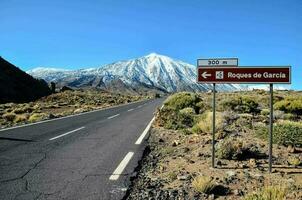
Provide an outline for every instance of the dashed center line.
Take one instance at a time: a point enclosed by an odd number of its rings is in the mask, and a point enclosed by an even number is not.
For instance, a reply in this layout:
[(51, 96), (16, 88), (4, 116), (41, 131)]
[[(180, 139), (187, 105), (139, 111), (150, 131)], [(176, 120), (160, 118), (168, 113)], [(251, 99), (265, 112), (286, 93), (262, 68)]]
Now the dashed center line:
[(120, 115), (121, 114), (118, 114), (111, 116), (106, 119), (111, 119), (116, 117)]
[(133, 109), (129, 109), (128, 112), (135, 110)]
[(133, 157), (134, 153), (135, 152), (128, 152), (127, 154), (118, 166), (113, 173), (109, 178), (109, 180), (117, 180), (124, 170), (131, 159)]
[(63, 134), (57, 136), (50, 139), (49, 138), (50, 142), (52, 140), (54, 140), (67, 135), (75, 132), (85, 128), (86, 127), (80, 127), (80, 128), (67, 132)]

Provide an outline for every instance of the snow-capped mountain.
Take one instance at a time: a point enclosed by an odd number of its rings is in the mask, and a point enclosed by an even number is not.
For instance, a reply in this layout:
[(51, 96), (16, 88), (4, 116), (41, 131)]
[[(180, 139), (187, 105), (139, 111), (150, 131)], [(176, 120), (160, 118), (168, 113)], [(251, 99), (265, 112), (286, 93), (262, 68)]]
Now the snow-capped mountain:
[[(73, 87), (93, 87), (106, 88), (111, 87), (113, 83), (127, 88), (136, 90), (137, 88), (154, 89), (166, 92), (187, 91), (205, 91), (211, 89), (212, 86), (207, 84), (197, 84), (196, 81), (197, 71), (195, 66), (186, 63), (178, 60), (173, 60), (172, 58), (154, 53), (152, 53), (146, 56), (126, 61), (121, 61), (100, 67), (94, 68), (75, 70), (64, 70), (52, 68), (37, 68), (27, 72), (31, 75), (37, 78), (41, 78), (49, 82), (53, 81), (60, 85), (65, 85)], [(239, 87), (229, 84), (220, 84), (217, 89), (224, 90), (235, 90)]]

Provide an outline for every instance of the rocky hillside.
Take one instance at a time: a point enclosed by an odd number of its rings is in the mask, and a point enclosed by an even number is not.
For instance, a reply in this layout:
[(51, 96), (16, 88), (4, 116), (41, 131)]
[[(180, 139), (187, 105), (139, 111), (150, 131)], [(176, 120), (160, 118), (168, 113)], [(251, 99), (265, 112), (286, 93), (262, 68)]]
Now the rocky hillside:
[(21, 70), (1, 57), (0, 58), (0, 103), (13, 102), (19, 103), (32, 101), (39, 98), (50, 94), (51, 93), (50, 89), (45, 81), (36, 79)]

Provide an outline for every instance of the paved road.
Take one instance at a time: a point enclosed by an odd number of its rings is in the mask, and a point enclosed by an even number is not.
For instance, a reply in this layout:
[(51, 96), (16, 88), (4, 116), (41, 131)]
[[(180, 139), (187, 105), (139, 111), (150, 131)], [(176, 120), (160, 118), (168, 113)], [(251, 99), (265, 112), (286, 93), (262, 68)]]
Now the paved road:
[(13, 199), (70, 199), (74, 200), (79, 199), (120, 199), (122, 198), (129, 183), (133, 171), (141, 157), (145, 145), (143, 141), (148, 125), (152, 119), (156, 108), (161, 106), (163, 99), (155, 99), (116, 107), (71, 117), (46, 122), (28, 126), (6, 130), (0, 130), (0, 199), (6, 200)]

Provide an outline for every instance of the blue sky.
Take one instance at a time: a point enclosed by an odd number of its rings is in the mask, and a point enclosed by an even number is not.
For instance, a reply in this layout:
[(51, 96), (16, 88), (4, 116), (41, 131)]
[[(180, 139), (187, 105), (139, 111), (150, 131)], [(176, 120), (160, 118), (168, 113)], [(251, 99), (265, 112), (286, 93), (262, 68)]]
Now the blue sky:
[(218, 57), (239, 57), (239, 65), (293, 65), (293, 89), (302, 89), (302, 0), (188, 0), (72, 0), (0, 0), (0, 55), (22, 69), (27, 70), (41, 66), (66, 68), (73, 69), (98, 66), (121, 60), (139, 57), (154, 52), (176, 58), (195, 65), (197, 58)]

